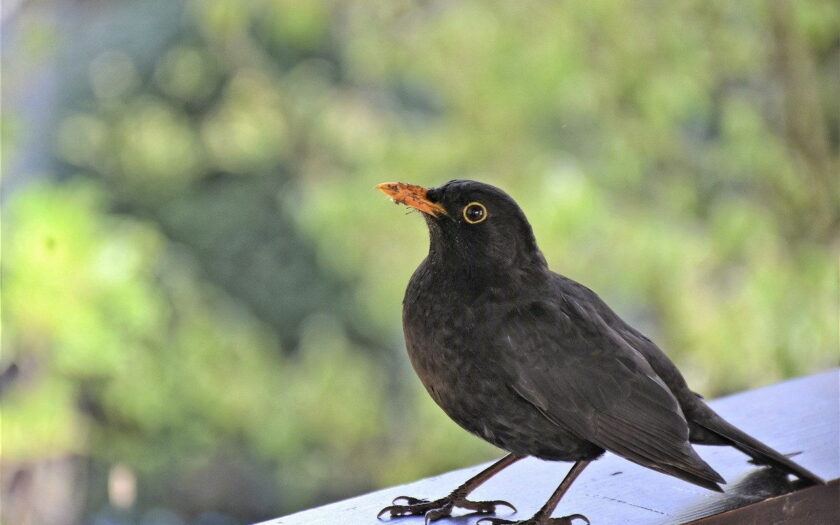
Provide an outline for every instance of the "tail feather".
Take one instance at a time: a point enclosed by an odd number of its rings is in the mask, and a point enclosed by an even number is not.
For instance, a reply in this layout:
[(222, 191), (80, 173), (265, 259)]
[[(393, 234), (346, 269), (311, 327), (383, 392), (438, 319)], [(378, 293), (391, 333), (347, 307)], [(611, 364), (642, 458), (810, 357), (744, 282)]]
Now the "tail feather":
[(756, 463), (772, 466), (794, 475), (803, 480), (809, 481), (815, 484), (825, 484), (824, 480), (812, 472), (732, 425), (710, 410), (712, 417), (703, 418), (703, 421), (694, 422), (726, 441), (739, 450), (753, 458)]
[(713, 491), (724, 492), (719, 484), (726, 484), (725, 479), (703, 460), (691, 448), (691, 455), (684, 459), (688, 460), (680, 464), (664, 463), (655, 466), (647, 465), (651, 468)]
[[(654, 470), (658, 470), (662, 472), (710, 490), (723, 493), (724, 491), (718, 483), (711, 481), (706, 477), (701, 477), (695, 474), (680, 469), (672, 468), (674, 469), (666, 468), (657, 468)], [(725, 483), (725, 481), (721, 481), (720, 483)]]
[(651, 461), (647, 458), (642, 457), (630, 450), (614, 450), (612, 451), (631, 461), (656, 471), (667, 474), (713, 491), (724, 492), (718, 484), (726, 484), (724, 478), (699, 456), (690, 444), (686, 443), (684, 449), (673, 454), (667, 458), (661, 458), (657, 461)]

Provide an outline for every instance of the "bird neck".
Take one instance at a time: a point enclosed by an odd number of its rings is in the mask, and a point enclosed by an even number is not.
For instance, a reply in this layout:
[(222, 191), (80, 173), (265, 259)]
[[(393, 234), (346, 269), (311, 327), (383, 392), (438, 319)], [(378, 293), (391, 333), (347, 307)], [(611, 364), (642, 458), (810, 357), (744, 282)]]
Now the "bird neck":
[(546, 261), (539, 250), (529, 253), (520, 253), (516, 256), (508, 259), (492, 258), (475, 258), (465, 257), (456, 252), (439, 250), (432, 244), (425, 262), (425, 266), (438, 282), (444, 282), (448, 285), (470, 293), (481, 294), (491, 290), (496, 290), (504, 294), (509, 294), (521, 287), (544, 281), (549, 272)]

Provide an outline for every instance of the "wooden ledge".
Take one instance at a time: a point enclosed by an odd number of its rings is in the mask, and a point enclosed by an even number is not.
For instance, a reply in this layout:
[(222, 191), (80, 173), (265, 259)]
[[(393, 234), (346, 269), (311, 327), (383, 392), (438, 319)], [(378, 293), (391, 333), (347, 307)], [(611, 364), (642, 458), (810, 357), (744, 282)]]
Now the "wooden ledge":
[[(791, 523), (816, 524), (840, 523), (840, 368), (711, 401), (711, 406), (730, 422), (783, 453), (794, 454), (796, 461), (829, 481), (829, 485), (806, 487), (771, 469), (757, 467), (749, 463), (747, 457), (731, 447), (696, 446), (698, 451), (728, 482), (722, 495), (641, 467), (610, 454), (593, 463), (574, 484), (555, 512), (555, 516), (577, 513), (586, 515), (594, 525), (618, 524), (663, 525), (680, 524), (717, 525)], [(259, 525), (358, 525), (365, 524), (422, 525), (423, 517), (407, 517), (377, 522), (376, 513), (400, 495), (434, 498), (443, 496), (481, 469), (485, 464), (390, 488), (264, 522)], [(541, 506), (568, 471), (570, 464), (527, 458), (497, 475), (470, 495), (470, 499), (505, 499), (516, 505), (520, 511), (514, 516), (501, 512), (500, 517), (526, 519)], [(472, 525), (478, 518), (455, 517), (434, 522), (440, 525)]]

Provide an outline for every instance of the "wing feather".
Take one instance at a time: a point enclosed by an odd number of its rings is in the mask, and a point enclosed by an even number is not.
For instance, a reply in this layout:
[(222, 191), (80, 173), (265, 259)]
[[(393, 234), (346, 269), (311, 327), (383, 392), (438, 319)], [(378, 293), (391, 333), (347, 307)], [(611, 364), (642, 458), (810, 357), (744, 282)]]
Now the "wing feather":
[(510, 387), (558, 426), (603, 448), (644, 466), (714, 489), (724, 480), (697, 455), (689, 443), (689, 427), (676, 399), (642, 355), (608, 325), (594, 308), (565, 294), (552, 294), (557, 300), (538, 300), (510, 315), (498, 332), (505, 338), (509, 351), (505, 356), (512, 383)]

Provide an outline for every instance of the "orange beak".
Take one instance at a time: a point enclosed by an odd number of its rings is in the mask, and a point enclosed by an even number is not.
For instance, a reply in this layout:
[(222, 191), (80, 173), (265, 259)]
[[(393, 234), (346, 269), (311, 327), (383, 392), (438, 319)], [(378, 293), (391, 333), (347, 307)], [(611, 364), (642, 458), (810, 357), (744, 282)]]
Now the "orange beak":
[(422, 212), (434, 217), (440, 215), (447, 215), (446, 211), (441, 205), (429, 201), (427, 195), (428, 190), (420, 186), (403, 183), (396, 183), (390, 182), (379, 184), (375, 187), (390, 197), (394, 202), (412, 207)]

